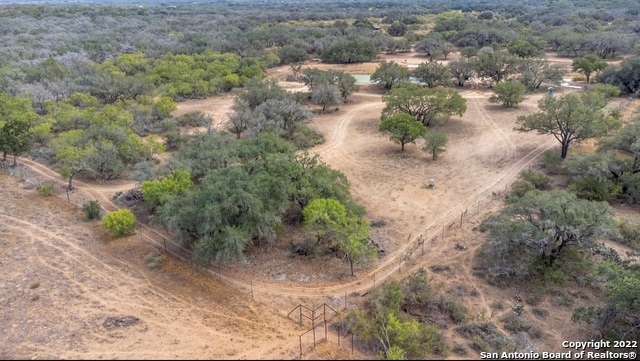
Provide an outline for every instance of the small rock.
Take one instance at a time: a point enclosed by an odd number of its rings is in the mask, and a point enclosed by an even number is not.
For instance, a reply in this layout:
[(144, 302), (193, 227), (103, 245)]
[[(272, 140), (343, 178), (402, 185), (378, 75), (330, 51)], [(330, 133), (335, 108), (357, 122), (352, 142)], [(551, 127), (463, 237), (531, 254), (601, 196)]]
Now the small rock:
[(30, 180), (26, 180), (24, 186), (23, 184), (23, 189), (29, 190), (32, 189), (36, 188), (37, 185), (34, 181)]

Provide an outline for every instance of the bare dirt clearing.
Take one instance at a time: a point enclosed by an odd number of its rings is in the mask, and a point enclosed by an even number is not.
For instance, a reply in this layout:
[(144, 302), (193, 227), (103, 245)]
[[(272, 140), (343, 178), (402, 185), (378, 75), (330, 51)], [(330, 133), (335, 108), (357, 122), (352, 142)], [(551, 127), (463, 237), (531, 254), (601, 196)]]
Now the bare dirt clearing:
[[(386, 225), (372, 230), (387, 254), (366, 268), (358, 268), (355, 280), (348, 275), (348, 264), (337, 257), (319, 257), (311, 261), (290, 255), (288, 241), (300, 230), (292, 229), (274, 244), (248, 250), (246, 262), (211, 268), (224, 282), (194, 270), (187, 264), (168, 255), (159, 268), (151, 269), (143, 261), (149, 254), (158, 254), (164, 233), (140, 224), (134, 236), (110, 241), (96, 223), (85, 222), (80, 211), (67, 203), (59, 186), (64, 183), (57, 173), (33, 161), (25, 160), (31, 178), (54, 185), (57, 195), (65, 199), (44, 198), (34, 190), (21, 190), (14, 178), (0, 177), (0, 205), (1, 229), (5, 236), (0, 253), (0, 271), (8, 276), (0, 282), (0, 319), (11, 331), (0, 337), (0, 358), (202, 358), (264, 359), (293, 358), (298, 354), (298, 336), (306, 330), (285, 317), (299, 302), (309, 306), (326, 303), (338, 308), (360, 302), (360, 295), (389, 277), (398, 278), (422, 267), (442, 266), (449, 271), (437, 273), (429, 271), (430, 277), (469, 306), (472, 319), (494, 321), (510, 311), (516, 291), (495, 289), (473, 275), (473, 256), (484, 237), (473, 229), (485, 213), (497, 210), (506, 187), (543, 152), (557, 145), (552, 137), (512, 131), (517, 115), (534, 112), (543, 93), (531, 94), (516, 110), (488, 104), (489, 91), (461, 90), (469, 108), (463, 117), (454, 117), (441, 128), (450, 136), (447, 150), (436, 162), (421, 149), (422, 143), (408, 145), (405, 153), (378, 130), (383, 92), (375, 85), (362, 85), (348, 104), (339, 107), (339, 111), (316, 116), (310, 125), (324, 134), (326, 142), (309, 151), (346, 174), (351, 182), (354, 198), (367, 209), (370, 218), (385, 221)], [(564, 351), (559, 340), (577, 340), (577, 327), (570, 322), (571, 306), (552, 299), (543, 301), (557, 309), (544, 320), (531, 321), (544, 330), (544, 338), (534, 341), (540, 351)], [(77, 207), (88, 199), (98, 199), (105, 209), (116, 209), (112, 194), (132, 188), (135, 183), (126, 181), (103, 184), (78, 180), (69, 200)], [(232, 106), (233, 96), (225, 96), (180, 103), (176, 114), (197, 110), (213, 116), (218, 130)], [(351, 355), (331, 346), (332, 341), (308, 354), (304, 358), (343, 358)], [(370, 74), (377, 67), (376, 63), (335, 66), (352, 74)], [(129, 327), (104, 328), (104, 322), (110, 317), (124, 318), (131, 316), (140, 320)], [(382, 57), (416, 66), (427, 59), (411, 54)], [(269, 70), (269, 76), (283, 80), (290, 71), (287, 66)], [(452, 343), (467, 344), (450, 327), (446, 331)], [(497, 301), (505, 303), (504, 311), (496, 311), (490, 306)], [(304, 90), (298, 83), (285, 83), (289, 89)], [(429, 177), (437, 180), (434, 189), (426, 186)], [(308, 66), (325, 68), (334, 66), (310, 62)], [(424, 246), (416, 248), (418, 236), (424, 236)], [(304, 346), (307, 350), (312, 341), (306, 337)], [(478, 357), (469, 349), (469, 358)], [(571, 91), (560, 88), (555, 93)]]
[[(48, 359), (66, 358), (87, 359), (164, 359), (168, 358), (199, 359), (252, 359), (291, 358), (295, 356), (297, 335), (303, 329), (270, 308), (251, 301), (250, 297), (231, 288), (209, 276), (172, 257), (166, 257), (157, 270), (145, 266), (145, 257), (162, 254), (158, 249), (136, 235), (125, 238), (110, 240), (99, 227), (97, 222), (87, 222), (77, 208), (56, 197), (46, 198), (35, 192), (18, 189), (15, 178), (0, 176), (0, 216), (2, 233), (0, 267), (3, 277), (0, 283), (0, 322), (6, 328), (0, 337), (0, 358), (25, 358)], [(121, 320), (134, 316), (138, 321), (130, 325), (114, 322), (114, 317)]]

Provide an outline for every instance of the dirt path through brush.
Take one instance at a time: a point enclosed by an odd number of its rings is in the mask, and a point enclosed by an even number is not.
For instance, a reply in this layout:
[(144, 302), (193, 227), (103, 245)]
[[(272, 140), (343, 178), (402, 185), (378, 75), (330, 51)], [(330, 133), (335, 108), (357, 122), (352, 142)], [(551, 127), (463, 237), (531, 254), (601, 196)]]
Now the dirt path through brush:
[[(13, 349), (8, 355), (27, 355), (32, 352), (41, 357), (55, 356), (55, 349), (68, 350), (59, 354), (67, 357), (154, 358), (179, 354), (179, 358), (289, 358), (295, 355), (298, 336), (303, 330), (286, 318), (286, 313), (297, 304), (346, 303), (345, 295), (357, 303), (359, 296), (384, 280), (401, 278), (420, 268), (429, 269), (436, 264), (452, 271), (429, 274), (437, 281), (465, 286), (476, 294), (469, 305), (475, 312), (489, 313), (497, 292), (473, 276), (473, 254), (481, 244), (481, 238), (474, 235), (472, 228), (484, 214), (496, 209), (509, 184), (541, 154), (557, 144), (553, 137), (513, 131), (516, 116), (535, 112), (543, 93), (531, 94), (516, 110), (488, 104), (489, 91), (461, 91), (469, 110), (461, 117), (452, 117), (442, 128), (449, 136), (448, 150), (435, 161), (421, 149), (425, 141), (407, 145), (405, 153), (377, 130), (383, 105), (381, 92), (369, 86), (353, 95), (351, 100), (337, 111), (316, 116), (310, 124), (328, 140), (310, 151), (332, 167), (343, 171), (351, 181), (353, 198), (365, 207), (370, 218), (384, 220), (386, 225), (374, 231), (382, 237), (386, 254), (368, 267), (358, 269), (356, 278), (334, 276), (345, 265), (338, 260), (323, 266), (321, 259), (315, 263), (293, 260), (287, 252), (269, 254), (271, 264), (261, 263), (258, 255), (250, 255), (246, 263), (210, 269), (207, 275), (193, 275), (185, 252), (176, 249), (176, 259), (170, 258), (168, 272), (157, 273), (139, 268), (142, 257), (162, 249), (170, 236), (163, 230), (143, 224), (137, 224), (136, 235), (125, 240), (102, 242), (94, 235), (107, 236), (95, 225), (82, 225), (79, 230), (64, 224), (62, 208), (67, 202), (67, 194), (61, 188), (65, 183), (58, 173), (37, 162), (27, 159), (20, 160), (40, 181), (54, 184), (56, 195), (61, 198), (52, 208), (42, 207), (38, 213), (50, 226), (17, 208), (0, 208), (0, 216), (7, 231), (32, 249), (34, 256), (26, 256), (38, 265), (31, 272), (46, 280), (46, 274), (59, 275), (49, 280), (55, 286), (83, 296), (66, 308), (82, 316), (60, 314), (82, 324), (70, 334), (79, 336), (83, 327), (91, 330), (75, 344), (67, 336), (41, 345), (35, 343), (22, 350)], [(77, 207), (91, 199), (98, 200), (104, 209), (110, 211), (117, 209), (112, 195), (132, 189), (137, 183), (129, 181), (99, 183), (74, 179), (76, 189), (69, 193), (69, 201)], [(197, 110), (213, 115), (219, 125), (223, 114), (230, 111), (233, 99), (227, 96), (179, 104), (179, 113)], [(106, 316), (131, 314), (143, 320), (141, 324), (112, 335), (98, 325)], [(196, 279), (203, 290), (191, 291), (193, 285), (183, 279)], [(55, 306), (65, 310), (61, 296), (51, 300)], [(36, 333), (30, 339), (45, 340), (49, 333)], [(172, 340), (162, 344), (151, 343), (151, 337)], [(325, 275), (310, 282), (300, 275)], [(12, 284), (28, 280), (13, 274)], [(426, 186), (429, 178), (437, 180), (434, 189)], [(284, 67), (270, 72), (283, 77)], [(419, 63), (420, 57), (409, 57), (408, 63)], [(18, 197), (34, 197), (33, 193), (21, 192)], [(97, 339), (97, 347), (89, 346), (91, 337)], [(48, 308), (36, 306), (41, 316)], [(297, 266), (292, 270), (283, 269), (289, 263)], [(260, 303), (247, 302), (249, 295)], [(11, 310), (11, 318), (22, 319)], [(19, 334), (20, 325), (10, 327)], [(123, 257), (127, 249), (135, 254)], [(107, 252), (110, 257), (102, 257), (99, 252)]]

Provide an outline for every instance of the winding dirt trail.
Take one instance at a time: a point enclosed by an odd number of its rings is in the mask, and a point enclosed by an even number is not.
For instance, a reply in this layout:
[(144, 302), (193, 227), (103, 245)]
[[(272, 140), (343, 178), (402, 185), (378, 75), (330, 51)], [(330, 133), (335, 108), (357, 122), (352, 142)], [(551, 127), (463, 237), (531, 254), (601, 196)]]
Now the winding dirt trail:
[[(513, 127), (516, 116), (535, 112), (537, 102), (544, 94), (532, 94), (516, 109), (505, 110), (488, 104), (489, 92), (461, 91), (469, 108), (463, 117), (455, 117), (441, 127), (449, 136), (448, 150), (435, 161), (420, 150), (424, 141), (408, 146), (404, 154), (378, 130), (380, 113), (384, 105), (380, 94), (360, 90), (338, 111), (317, 116), (310, 124), (329, 140), (309, 151), (328, 164), (346, 174), (351, 183), (353, 197), (366, 208), (371, 219), (384, 219), (388, 224), (376, 232), (384, 236), (386, 254), (369, 266), (357, 270), (357, 277), (312, 283), (297, 281), (282, 282), (271, 276), (258, 275), (259, 266), (247, 265), (208, 269), (209, 279), (220, 279), (235, 289), (225, 298), (203, 293), (200, 300), (179, 292), (170, 292), (153, 274), (136, 272), (120, 277), (118, 270), (134, 269), (132, 259), (119, 260), (118, 254), (132, 248), (121, 245), (108, 249), (113, 256), (108, 261), (80, 246), (88, 243), (80, 237), (69, 237), (57, 215), (48, 210), (45, 216), (52, 224), (51, 228), (16, 216), (13, 209), (0, 209), (0, 218), (8, 225), (4, 229), (14, 234), (24, 231), (32, 236), (28, 240), (33, 247), (44, 247), (53, 257), (36, 256), (36, 262), (68, 282), (67, 287), (80, 294), (89, 306), (78, 305), (86, 314), (115, 305), (136, 315), (155, 315), (147, 318), (156, 324), (143, 326), (161, 332), (163, 322), (176, 329), (170, 334), (179, 342), (194, 346), (194, 351), (181, 357), (253, 358), (293, 357), (299, 336), (306, 328), (298, 328), (281, 313), (300, 303), (308, 304), (329, 303), (346, 305), (347, 297), (356, 298), (386, 280), (402, 278), (419, 269), (440, 265), (452, 270), (441, 273), (428, 271), (435, 281), (462, 286), (478, 295), (469, 300), (473, 312), (489, 314), (496, 293), (473, 275), (473, 256), (483, 239), (474, 234), (473, 227), (484, 214), (494, 211), (499, 205), (499, 198), (522, 170), (527, 169), (543, 153), (557, 144), (552, 137), (514, 132)], [(137, 352), (136, 342), (144, 342), (132, 331), (126, 333), (128, 343), (124, 350), (109, 350), (110, 339), (92, 323), (90, 336), (104, 341), (104, 346), (95, 350), (75, 351), (73, 345), (66, 348), (68, 357), (108, 356), (112, 358), (137, 356), (148, 358), (171, 355), (170, 344), (155, 350)], [(106, 211), (118, 209), (112, 198), (115, 193), (124, 192), (136, 186), (133, 181), (120, 181), (101, 184), (74, 179), (75, 190), (69, 193), (71, 203), (78, 207), (88, 200), (98, 200)], [(170, 242), (170, 236), (164, 230), (138, 223), (134, 240), (120, 242), (145, 242), (157, 251)], [(222, 119), (220, 111), (230, 111), (233, 99), (227, 96), (185, 105), (179, 112), (199, 110), (213, 114), (218, 121)], [(40, 178), (55, 185), (56, 193), (65, 203), (67, 195), (56, 186), (65, 183), (57, 172), (33, 160), (21, 159), (21, 163)], [(187, 251), (169, 247), (175, 257), (185, 262), (172, 261), (172, 267), (189, 267)], [(256, 300), (278, 311), (266, 319), (260, 306), (244, 301), (249, 293)], [(40, 356), (54, 355), (55, 347), (67, 347), (56, 342), (36, 348)], [(217, 339), (226, 345), (219, 350), (210, 349), (206, 342), (196, 342), (190, 339)], [(211, 304), (217, 302), (241, 305), (213, 310)], [(180, 284), (179, 277), (171, 283), (178, 290), (190, 288), (190, 284)], [(226, 293), (206, 282), (202, 281), (208, 291)], [(425, 187), (428, 178), (437, 179), (436, 188)], [(260, 347), (240, 348), (238, 342), (254, 343)], [(265, 337), (257, 336), (250, 329), (261, 330)], [(102, 291), (96, 284), (111, 285)], [(65, 265), (64, 259), (69, 259), (73, 267)], [(243, 329), (249, 337), (241, 338)], [(250, 270), (238, 272), (242, 267)], [(232, 334), (225, 330), (236, 329)]]
[[(305, 284), (284, 286), (276, 282), (268, 282), (264, 280), (247, 279), (241, 275), (225, 272), (225, 270), (210, 272), (233, 286), (246, 290), (253, 289), (254, 292), (264, 295), (312, 298), (320, 300), (354, 292), (363, 293), (374, 286), (374, 274), (377, 282), (382, 282), (397, 272), (407, 260), (407, 254), (411, 248), (415, 248), (417, 239), (420, 234), (426, 239), (437, 237), (440, 230), (435, 227), (455, 221), (460, 213), (486, 199), (491, 190), (499, 190), (504, 188), (506, 183), (514, 180), (518, 173), (527, 167), (542, 153), (554, 145), (554, 141), (548, 139), (529, 152), (521, 155), (514, 142), (503, 128), (499, 127), (489, 116), (480, 101), (481, 97), (469, 97), (470, 104), (468, 113), (477, 115), (475, 127), (485, 128), (480, 138), (487, 137), (486, 141), (501, 154), (494, 162), (509, 164), (480, 189), (462, 197), (463, 192), (459, 192), (458, 197), (426, 225), (418, 222), (404, 232), (411, 236), (367, 271), (356, 279), (331, 285), (315, 287)], [(347, 109), (343, 114), (326, 116), (338, 124), (332, 125), (333, 131), (329, 141), (311, 150), (329, 164), (349, 173), (363, 161), (345, 140), (354, 138), (361, 139), (362, 135), (352, 133), (352, 124), (379, 113), (383, 106), (380, 95), (356, 93), (359, 103), (343, 106)], [(114, 193), (129, 190), (137, 184), (128, 180), (109, 184), (93, 184), (74, 179), (75, 191), (88, 199), (99, 200), (104, 209), (110, 211), (119, 208), (111, 199)], [(141, 237), (161, 247), (164, 240), (169, 240), (168, 234), (143, 224), (138, 224), (137, 231)], [(431, 264), (440, 257), (450, 245), (440, 242), (435, 246), (431, 245), (429, 254), (425, 257), (421, 257), (408, 271)], [(28, 166), (32, 171), (53, 181), (60, 181), (60, 175), (42, 164), (23, 158), (22, 163)], [(363, 184), (354, 183), (354, 192), (357, 196), (366, 197), (371, 195), (371, 190)], [(385, 192), (379, 192), (374, 196), (384, 202)], [(179, 258), (188, 261), (183, 254), (176, 254)], [(465, 159), (460, 159), (460, 163), (470, 163)], [(459, 156), (468, 157), (473, 154), (467, 153)], [(325, 121), (320, 119), (315, 122)]]

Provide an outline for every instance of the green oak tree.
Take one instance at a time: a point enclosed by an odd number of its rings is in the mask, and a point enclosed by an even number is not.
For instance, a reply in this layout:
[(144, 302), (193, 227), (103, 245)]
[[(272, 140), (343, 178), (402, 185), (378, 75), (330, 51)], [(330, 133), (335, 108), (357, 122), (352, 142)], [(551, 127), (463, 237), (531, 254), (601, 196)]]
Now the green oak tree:
[(442, 131), (434, 129), (430, 129), (424, 136), (426, 143), (424, 149), (432, 155), (432, 159), (436, 160), (439, 154), (445, 151), (445, 148), (448, 141), (447, 135)]
[(563, 190), (543, 191), (533, 189), (525, 193), (520, 197), (512, 197), (509, 204), (499, 214), (484, 221), (483, 227), (489, 230), (489, 238), (478, 254), (492, 276), (498, 278), (522, 280), (535, 275), (537, 265), (552, 267), (557, 262), (561, 262), (568, 249), (573, 248), (579, 251), (591, 247), (604, 236), (612, 231), (613, 211), (607, 203), (590, 201), (579, 199), (573, 194)]
[(576, 94), (569, 94), (561, 96), (547, 96), (539, 101), (538, 107), (540, 111), (534, 114), (518, 117), (516, 130), (526, 132), (535, 130), (540, 134), (552, 134), (561, 145), (561, 158), (566, 158), (570, 145), (575, 142), (605, 135), (619, 126), (619, 121), (605, 113), (604, 109), (607, 103), (606, 97), (601, 92), (588, 92), (582, 95)]
[(574, 58), (572, 63), (572, 67), (573, 71), (579, 72), (585, 74), (587, 83), (591, 82), (590, 81), (591, 74), (602, 70), (609, 65), (605, 61), (595, 54), (588, 54), (581, 57)]
[(517, 107), (517, 105), (524, 100), (525, 86), (518, 81), (506, 81), (495, 85), (494, 90), (494, 94), (487, 100), (491, 103), (502, 103), (506, 107)]
[(450, 85), (453, 76), (448, 66), (439, 63), (434, 61), (420, 63), (417, 68), (412, 72), (412, 76), (418, 80), (426, 84), (428, 88), (433, 88), (437, 86), (442, 86), (446, 87)]
[(38, 115), (32, 109), (31, 103), (27, 98), (15, 97), (7, 97), (4, 93), (0, 93), (0, 152), (2, 152), (2, 160), (5, 161), (8, 154), (14, 156), (14, 166), (17, 165), (17, 157), (30, 148), (32, 138), (31, 129), (39, 119)]
[(453, 89), (426, 88), (417, 84), (405, 83), (393, 89), (383, 96), (383, 100), (386, 104), (382, 112), (383, 119), (402, 112), (409, 114), (421, 122), (427, 127), (434, 124), (445, 122), (451, 115), (455, 114), (461, 116), (466, 112), (466, 100), (457, 92)]
[(518, 61), (516, 57), (508, 53), (497, 51), (492, 51), (490, 52), (482, 52), (478, 57), (476, 63), (476, 72), (480, 77), (489, 78), (496, 84), (508, 78), (508, 77), (516, 72)]
[(388, 62), (383, 60), (372, 74), (371, 73), (370, 80), (383, 85), (385, 89), (389, 90), (393, 87), (401, 83), (409, 81), (410, 73), (407, 67), (401, 65), (395, 62), (391, 61)]
[(416, 139), (422, 136), (426, 133), (426, 128), (422, 122), (416, 120), (416, 118), (406, 113), (399, 113), (383, 119), (380, 124), (379, 130), (383, 132), (391, 132), (391, 136), (390, 139), (396, 143), (401, 144), (401, 151), (404, 152), (405, 144), (410, 143), (414, 143)]
[(368, 244), (369, 232), (369, 223), (364, 219), (347, 211), (343, 204), (334, 199), (328, 198), (317, 198), (310, 202), (303, 210), (304, 224), (307, 229), (315, 234), (316, 238), (316, 244), (325, 243), (327, 246), (337, 242), (338, 247), (344, 254), (349, 263), (352, 277), (354, 274), (353, 265), (357, 262), (369, 260), (375, 258), (376, 250), (372, 245)]

